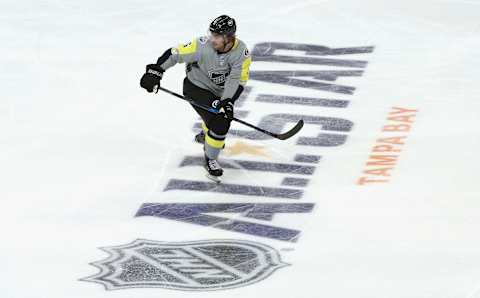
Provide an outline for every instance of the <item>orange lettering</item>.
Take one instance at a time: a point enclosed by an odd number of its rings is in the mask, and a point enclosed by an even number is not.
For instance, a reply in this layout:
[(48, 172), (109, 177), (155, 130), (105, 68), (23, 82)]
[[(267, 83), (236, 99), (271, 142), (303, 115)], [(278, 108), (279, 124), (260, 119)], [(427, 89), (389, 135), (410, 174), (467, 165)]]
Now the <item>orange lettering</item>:
[(389, 181), (387, 180), (381, 180), (383, 179), (377, 180), (373, 179), (369, 179), (366, 177), (360, 177), (357, 182), (358, 185), (365, 185), (367, 183), (384, 183)]
[(367, 165), (376, 166), (391, 166), (395, 165), (398, 156), (394, 155), (370, 155), (370, 160), (375, 159), (380, 160), (378, 161), (371, 161), (367, 162)]
[(395, 144), (404, 145), (404, 142), (402, 140), (406, 138), (405, 136), (400, 136), (402, 137), (397, 137), (381, 138), (376, 141), (379, 143), (384, 143)]
[(395, 111), (390, 112), (390, 114), (398, 114), (403, 113), (418, 112), (418, 110), (414, 109), (415, 110), (409, 109), (408, 109), (397, 107), (392, 107), (393, 110), (397, 110)]
[(402, 150), (396, 149), (394, 149), (394, 146), (390, 145), (377, 145), (373, 147), (372, 151), (375, 152), (399, 152)]
[(412, 118), (416, 116), (414, 115), (404, 115), (402, 116), (395, 116), (389, 117), (386, 119), (393, 121), (402, 122), (413, 123), (414, 121), (409, 118), (413, 117)]
[(381, 176), (389, 176), (391, 175), (387, 172), (389, 171), (393, 169), (394, 168), (378, 168), (380, 169), (365, 170), (364, 172), (365, 174)]
[(403, 132), (411, 130), (410, 129), (410, 125), (406, 124), (399, 124), (395, 125), (386, 125), (383, 127), (383, 131), (399, 131)]

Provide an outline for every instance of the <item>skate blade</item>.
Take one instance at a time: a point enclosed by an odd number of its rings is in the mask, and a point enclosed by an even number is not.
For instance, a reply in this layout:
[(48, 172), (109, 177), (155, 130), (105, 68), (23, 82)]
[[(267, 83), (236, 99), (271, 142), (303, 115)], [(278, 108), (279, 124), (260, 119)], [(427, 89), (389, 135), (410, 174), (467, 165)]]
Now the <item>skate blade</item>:
[(221, 183), (221, 181), (220, 177), (211, 175), (212, 174), (207, 173), (206, 176), (209, 179), (216, 183)]

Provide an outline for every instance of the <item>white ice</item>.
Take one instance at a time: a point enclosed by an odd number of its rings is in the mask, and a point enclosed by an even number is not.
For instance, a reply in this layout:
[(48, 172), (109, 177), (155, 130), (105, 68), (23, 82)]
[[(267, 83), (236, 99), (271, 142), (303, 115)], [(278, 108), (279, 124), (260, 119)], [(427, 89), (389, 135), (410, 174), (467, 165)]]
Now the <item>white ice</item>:
[[(192, 1), (106, 1), (2, 0), (0, 4), (0, 215), (0, 298), (80, 298), (183, 297), (370, 298), (480, 297), (480, 204), (479, 187), (480, 111), (478, 79), (480, 72), (480, 1), (407, 0), (403, 1), (355, 0), (321, 1)], [(292, 163), (292, 152), (302, 151), (323, 156), (300, 203), (316, 203), (312, 214), (277, 214), (269, 224), (301, 230), (301, 238), (292, 243), (152, 217), (133, 217), (143, 203), (246, 203), (289, 203), (293, 200), (186, 191), (162, 191), (170, 178), (207, 181), (201, 167), (177, 167), (185, 155), (201, 155), (201, 147), (193, 142), (192, 125), (199, 119), (187, 104), (167, 94), (149, 94), (138, 85), (146, 63), (154, 62), (165, 49), (204, 34), (211, 19), (224, 12), (238, 19), (238, 36), (252, 48), (257, 43), (270, 41), (313, 44), (334, 47), (375, 46), (373, 53), (329, 57), (369, 61), (362, 77), (343, 77), (335, 82), (357, 88), (352, 96), (249, 80), (252, 91), (243, 109), (251, 111), (246, 120), (256, 123), (263, 115), (275, 111), (344, 118), (355, 123), (344, 145), (336, 147), (304, 147), (296, 145), (296, 137), (288, 141), (228, 139), (226, 145), (241, 141), (253, 146), (262, 146), (267, 156), (237, 155), (236, 159)], [(242, 239), (264, 243), (277, 249), (285, 262), (292, 264), (253, 285), (229, 290), (200, 293), (155, 288), (107, 291), (99, 284), (78, 281), (99, 271), (88, 264), (108, 256), (97, 247), (121, 245), (140, 238), (162, 241), (190, 241), (210, 239)], [(419, 110), (388, 183), (357, 185), (376, 139), (385, 135), (380, 130), (393, 106)], [(259, 103), (253, 100), (259, 93), (349, 99), (349, 107), (342, 109)], [(280, 185), (281, 175), (227, 168), (224, 183)], [(341, 70), (334, 67), (262, 62), (253, 62), (251, 70)], [(181, 65), (167, 71), (162, 85), (180, 93), (184, 70)], [(312, 137), (319, 133), (318, 127), (307, 124), (299, 135)], [(234, 129), (246, 129), (235, 123)]]

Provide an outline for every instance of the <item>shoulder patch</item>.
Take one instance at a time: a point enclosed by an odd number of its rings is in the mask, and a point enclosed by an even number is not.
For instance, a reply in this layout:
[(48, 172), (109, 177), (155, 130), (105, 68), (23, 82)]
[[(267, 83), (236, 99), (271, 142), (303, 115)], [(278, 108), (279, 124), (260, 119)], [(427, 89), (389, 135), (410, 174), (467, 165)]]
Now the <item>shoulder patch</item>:
[(208, 40), (206, 36), (203, 36), (199, 38), (199, 42), (202, 44), (205, 44), (207, 41)]
[(186, 44), (180, 44), (177, 48), (179, 54), (182, 55), (186, 55), (195, 53), (197, 49), (197, 41), (195, 38), (194, 40)]
[(248, 57), (250, 54), (248, 48), (245, 48), (244, 51), (243, 55), (246, 57)]

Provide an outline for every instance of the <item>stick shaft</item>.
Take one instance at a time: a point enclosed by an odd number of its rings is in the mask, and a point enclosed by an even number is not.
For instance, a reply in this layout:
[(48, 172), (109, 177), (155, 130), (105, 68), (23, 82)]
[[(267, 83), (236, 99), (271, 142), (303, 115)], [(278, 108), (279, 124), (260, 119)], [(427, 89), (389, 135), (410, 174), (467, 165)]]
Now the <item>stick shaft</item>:
[[(174, 96), (184, 100), (197, 107), (207, 111), (211, 113), (218, 114), (222, 114), (228, 119), (239, 122), (240, 123), (256, 130), (273, 137), (279, 139), (285, 139), (287, 138), (282, 138), (282, 136), (271, 132), (261, 128), (242, 120), (235, 117), (230, 118), (228, 117), (223, 113), (211, 107), (209, 107), (199, 104), (195, 102), (191, 99), (187, 98), (184, 96), (160, 86), (158, 86), (158, 90), (160, 90), (170, 94)], [(295, 133), (299, 131), (298, 126)], [(303, 126), (303, 122), (302, 120), (302, 125), (300, 126)]]

